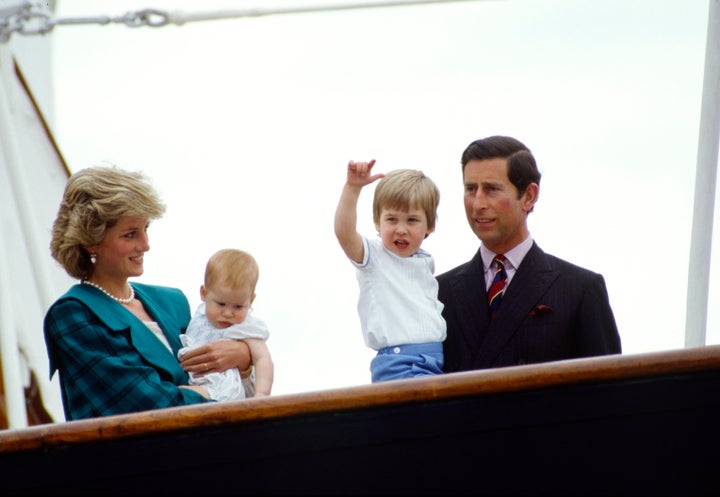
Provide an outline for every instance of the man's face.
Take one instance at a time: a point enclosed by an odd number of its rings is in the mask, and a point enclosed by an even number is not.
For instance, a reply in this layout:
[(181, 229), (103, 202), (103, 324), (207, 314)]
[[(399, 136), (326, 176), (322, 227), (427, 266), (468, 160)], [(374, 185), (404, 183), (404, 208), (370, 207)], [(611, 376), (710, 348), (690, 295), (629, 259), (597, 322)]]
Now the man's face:
[(464, 191), (464, 203), (467, 219), (473, 231), (486, 247), (496, 253), (505, 253), (523, 241), (529, 234), (527, 226), (527, 215), (537, 199), (538, 186), (532, 183), (521, 196), (517, 189), (509, 180), (507, 174), (507, 160), (502, 157), (484, 160), (472, 160), (467, 163), (463, 171)]

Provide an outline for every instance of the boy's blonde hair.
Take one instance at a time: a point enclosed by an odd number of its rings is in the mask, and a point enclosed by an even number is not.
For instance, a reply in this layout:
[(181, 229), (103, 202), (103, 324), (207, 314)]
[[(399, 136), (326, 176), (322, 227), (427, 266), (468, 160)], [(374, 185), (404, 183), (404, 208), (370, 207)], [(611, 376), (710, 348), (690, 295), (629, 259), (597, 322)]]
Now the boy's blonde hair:
[(406, 211), (416, 207), (423, 210), (427, 218), (428, 229), (434, 230), (437, 216), (437, 210), (440, 198), (439, 190), (433, 181), (420, 170), (406, 169), (398, 169), (389, 172), (382, 178), (375, 189), (373, 205), (373, 221), (379, 225), (382, 209), (395, 209)]
[(244, 251), (236, 249), (221, 249), (214, 254), (207, 262), (204, 279), (204, 283), (207, 288), (212, 288), (213, 285), (222, 284), (226, 285), (233, 289), (249, 286), (254, 295), (259, 275), (259, 268), (257, 263), (253, 256)]

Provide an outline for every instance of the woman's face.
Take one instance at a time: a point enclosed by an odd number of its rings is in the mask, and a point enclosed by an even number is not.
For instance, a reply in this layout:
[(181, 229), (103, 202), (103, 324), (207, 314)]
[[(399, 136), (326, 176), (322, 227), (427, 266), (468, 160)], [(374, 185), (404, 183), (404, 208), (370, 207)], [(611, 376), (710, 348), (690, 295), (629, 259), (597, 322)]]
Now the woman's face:
[(143, 254), (150, 249), (147, 231), (150, 223), (148, 219), (142, 217), (124, 216), (119, 219), (117, 223), (106, 231), (103, 241), (95, 247), (89, 247), (89, 251), (96, 254), (96, 262), (94, 266), (93, 275), (99, 279), (125, 279), (143, 274)]

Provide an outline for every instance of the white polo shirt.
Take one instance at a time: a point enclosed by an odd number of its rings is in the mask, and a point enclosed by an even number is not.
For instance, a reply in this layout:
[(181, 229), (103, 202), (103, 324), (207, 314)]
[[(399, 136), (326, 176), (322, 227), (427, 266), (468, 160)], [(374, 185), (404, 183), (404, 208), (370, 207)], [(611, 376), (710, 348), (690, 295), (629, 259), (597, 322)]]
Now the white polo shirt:
[(410, 257), (401, 257), (384, 248), (380, 239), (369, 240), (363, 236), (364, 248), (364, 261), (360, 264), (351, 261), (357, 268), (356, 275), (359, 285), (358, 311), (365, 343), (369, 347), (375, 350), (396, 345), (444, 341), (446, 337), (446, 324), (441, 315), (443, 305), (438, 299), (438, 284), (434, 276), (434, 261), (431, 255), (421, 249)]

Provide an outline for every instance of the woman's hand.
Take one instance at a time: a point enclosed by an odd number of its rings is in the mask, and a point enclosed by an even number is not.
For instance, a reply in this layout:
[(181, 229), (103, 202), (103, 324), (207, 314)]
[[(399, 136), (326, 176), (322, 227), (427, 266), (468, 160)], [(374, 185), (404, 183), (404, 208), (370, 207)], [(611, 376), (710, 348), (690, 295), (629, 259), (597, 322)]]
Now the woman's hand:
[(236, 368), (240, 371), (247, 370), (251, 364), (251, 354), (248, 346), (244, 341), (236, 340), (221, 340), (204, 345), (188, 351), (182, 357), (180, 363), (184, 370), (192, 373), (197, 377), (202, 377), (210, 373), (222, 372), (232, 368)]

